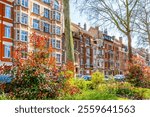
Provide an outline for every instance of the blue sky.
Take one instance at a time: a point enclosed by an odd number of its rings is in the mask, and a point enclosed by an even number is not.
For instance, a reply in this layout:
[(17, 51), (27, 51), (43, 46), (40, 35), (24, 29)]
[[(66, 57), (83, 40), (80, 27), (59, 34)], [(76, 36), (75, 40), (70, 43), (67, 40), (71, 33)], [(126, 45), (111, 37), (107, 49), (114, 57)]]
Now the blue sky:
[[(74, 3), (72, 2), (71, 1), (70, 10), (71, 10), (70, 13), (71, 18), (71, 22), (76, 23), (76, 24), (81, 23), (81, 26), (82, 28), (85, 22), (87, 24), (87, 28), (90, 28), (91, 24), (90, 23), (87, 19), (85, 15), (81, 15), (79, 11), (77, 9)], [(108, 34), (111, 36), (115, 35), (118, 39), (121, 35), (123, 38), (124, 45), (125, 43), (127, 46), (127, 41), (126, 36), (124, 36), (117, 31), (115, 29), (115, 31), (112, 29), (108, 29)], [(132, 42), (132, 43), (135, 48), (136, 44), (136, 40), (135, 38)]]
[(72, 1), (71, 3), (70, 10), (71, 10), (70, 14), (71, 16), (71, 20), (72, 22), (77, 24), (80, 23), (81, 23), (82, 28), (85, 22), (86, 24), (87, 22), (88, 29), (90, 25), (90, 24), (86, 18), (86, 16), (85, 15), (81, 15), (80, 13), (76, 8), (76, 7), (73, 3)]

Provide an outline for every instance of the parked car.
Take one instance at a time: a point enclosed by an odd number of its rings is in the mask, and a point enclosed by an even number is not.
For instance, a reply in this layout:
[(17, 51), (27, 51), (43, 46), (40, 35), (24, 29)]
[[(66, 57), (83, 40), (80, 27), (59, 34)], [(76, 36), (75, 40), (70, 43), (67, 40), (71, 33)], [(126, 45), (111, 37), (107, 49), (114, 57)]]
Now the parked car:
[(85, 80), (91, 80), (91, 76), (89, 75), (84, 75), (81, 77)]
[(82, 74), (76, 74), (77, 79), (78, 78), (82, 78)]
[(124, 81), (125, 80), (125, 76), (123, 75), (122, 75), (118, 74), (120, 75), (115, 75), (114, 78), (115, 80), (120, 81)]
[(109, 75), (105, 75), (104, 81), (105, 80), (109, 80), (110, 78), (110, 76)]
[(10, 83), (12, 81), (13, 77), (10, 75), (0, 75), (0, 83)]

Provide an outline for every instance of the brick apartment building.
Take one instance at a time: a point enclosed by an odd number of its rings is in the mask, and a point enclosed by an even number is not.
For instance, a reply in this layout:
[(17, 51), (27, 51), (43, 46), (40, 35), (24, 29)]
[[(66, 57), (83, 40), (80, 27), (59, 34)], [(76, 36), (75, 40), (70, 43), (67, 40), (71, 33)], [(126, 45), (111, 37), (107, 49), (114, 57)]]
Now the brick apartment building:
[(113, 36), (113, 37), (108, 35), (106, 31), (103, 35), (104, 43), (104, 54), (105, 52), (104, 58), (104, 62), (105, 60), (104, 65), (105, 63), (104, 68), (105, 74), (110, 75), (123, 74), (125, 71), (126, 67), (126, 63), (128, 59), (127, 54), (128, 56), (128, 53), (127, 46), (124, 45), (122, 41), (122, 39), (120, 36), (119, 40), (117, 39)]
[(99, 30), (99, 27), (95, 27), (94, 29), (94, 27), (90, 27), (89, 31), (88, 31), (93, 37), (93, 46), (92, 44), (93, 50), (93, 72), (98, 71), (96, 70), (103, 72), (104, 72), (104, 51), (103, 49), (104, 45), (104, 41), (102, 37), (103, 37), (103, 33)]
[[(62, 42), (63, 22), (63, 15), (62, 0), (15, 0), (14, 7), (14, 25), (15, 31), (14, 35), (15, 41), (15, 48), (18, 43), (20, 43), (24, 44), (28, 47), (27, 50), (23, 50), (23, 52), (30, 51), (32, 50), (32, 48), (29, 44), (30, 42), (30, 38), (31, 34), (35, 33), (38, 35), (40, 35), (45, 37), (50, 40), (49, 41), (47, 45), (50, 46), (50, 44), (53, 46), (54, 50), (53, 56), (57, 57), (56, 58), (56, 63), (59, 65), (61, 65), (62, 61)], [(23, 58), (25, 57), (27, 56), (23, 56)]]
[(6, 64), (7, 65), (12, 65), (12, 51), (13, 47), (12, 49), (13, 43), (13, 1), (15, 0), (0, 0), (0, 65)]
[[(80, 74), (89, 75), (92, 73), (93, 69), (93, 51), (92, 47), (93, 43), (93, 39), (92, 34), (91, 36), (87, 30), (86, 32), (86, 24), (85, 24), (83, 29), (80, 25), (79, 23), (78, 25), (73, 23), (71, 25), (71, 29), (73, 34), (74, 44), (75, 54), (74, 52), (75, 58), (75, 64), (76, 70), (76, 74)], [(65, 64), (65, 47), (63, 47), (63, 52), (64, 50), (63, 57), (63, 61)], [(65, 44), (65, 40), (63, 37), (63, 45), (65, 45), (64, 42)]]
[(147, 66), (150, 66), (150, 55), (148, 49), (140, 48), (132, 48), (133, 54), (134, 55), (139, 57), (144, 61)]
[(122, 41), (122, 39), (120, 36), (119, 40), (114, 37), (115, 36), (110, 36), (107, 34), (107, 30), (104, 31), (104, 33), (100, 32), (98, 27), (93, 28), (92, 26), (89, 30), (89, 34), (90, 32), (94, 38), (93, 50), (94, 56), (93, 54), (94, 60), (94, 64), (93, 68), (95, 72), (97, 70), (102, 72), (107, 75), (123, 74), (126, 68), (127, 56), (127, 46), (124, 45)]

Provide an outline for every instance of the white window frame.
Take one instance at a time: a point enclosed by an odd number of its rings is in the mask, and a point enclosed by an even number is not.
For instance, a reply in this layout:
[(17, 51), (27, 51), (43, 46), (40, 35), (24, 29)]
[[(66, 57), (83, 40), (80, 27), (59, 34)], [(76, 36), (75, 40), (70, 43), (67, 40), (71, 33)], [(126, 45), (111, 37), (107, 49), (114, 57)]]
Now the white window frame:
[(4, 58), (11, 58), (11, 46), (5, 45), (4, 46)]
[[(33, 28), (39, 30), (40, 28), (40, 21), (35, 19), (33, 19), (33, 23)], [(38, 23), (36, 22), (34, 22), (34, 21), (38, 21)]]
[(6, 5), (5, 8), (5, 18), (11, 19), (11, 7)]
[(11, 27), (6, 25), (5, 26), (5, 37), (7, 38), (11, 38)]
[(28, 40), (28, 32), (23, 30), (21, 32), (21, 39), (20, 40), (24, 42), (27, 42)]
[[(60, 53), (56, 53), (56, 63), (61, 63), (61, 54)], [(59, 61), (58, 59), (57, 56), (58, 58), (58, 54), (60, 58), (59, 57)]]
[(24, 13), (22, 13), (21, 16), (21, 23), (27, 25), (28, 25), (28, 15)]
[(61, 41), (60, 40), (56, 40), (56, 47), (57, 49), (61, 49)]

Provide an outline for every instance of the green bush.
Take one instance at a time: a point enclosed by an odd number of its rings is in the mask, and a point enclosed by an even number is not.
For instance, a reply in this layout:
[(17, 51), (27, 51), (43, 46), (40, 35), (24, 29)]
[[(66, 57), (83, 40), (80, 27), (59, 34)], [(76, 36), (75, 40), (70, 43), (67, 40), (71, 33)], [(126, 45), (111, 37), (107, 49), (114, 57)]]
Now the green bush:
[(118, 86), (117, 82), (113, 82), (109, 83), (108, 81), (107, 86), (107, 87), (109, 91), (109, 93), (116, 94), (117, 90), (118, 90)]
[(143, 95), (143, 99), (150, 99), (150, 89), (143, 89), (145, 90)]
[(101, 93), (99, 91), (95, 90), (87, 90), (89, 91), (84, 91), (80, 94), (72, 95), (74, 96), (68, 95), (60, 99), (67, 100), (116, 100), (119, 98), (113, 94), (107, 93), (108, 92), (103, 93), (105, 92)]
[(118, 83), (118, 88), (116, 92), (117, 95), (125, 97), (130, 97), (128, 98), (134, 97), (134, 92), (133, 94), (132, 88), (133, 88), (130, 83), (126, 82), (122, 82), (124, 83)]
[(78, 79), (74, 78), (70, 81), (72, 85), (76, 85), (79, 89), (84, 90), (89, 90), (93, 89), (93, 85), (91, 81), (86, 81), (83, 79)]
[(4, 93), (3, 93), (1, 94), (0, 95), (0, 100), (9, 100), (11, 98), (8, 96)]
[(118, 87), (116, 91), (116, 95), (120, 96), (121, 97), (125, 97), (126, 98), (139, 100), (146, 99), (150, 99), (150, 90), (148, 89), (136, 87), (133, 87), (131, 84), (127, 82), (122, 82), (124, 83), (118, 83)]
[(134, 99), (138, 99), (139, 100), (146, 99), (150, 99), (150, 91), (148, 89), (142, 88), (133, 88), (133, 90), (132, 90), (134, 94), (133, 100)]
[(109, 89), (107, 85), (108, 84), (101, 83), (103, 84), (99, 84), (97, 88), (98, 91), (101, 92), (108, 92), (109, 90)]
[(104, 74), (100, 72), (96, 72), (92, 74), (92, 80), (91, 80), (95, 88), (99, 85), (98, 84), (102, 83), (103, 81), (104, 83)]

